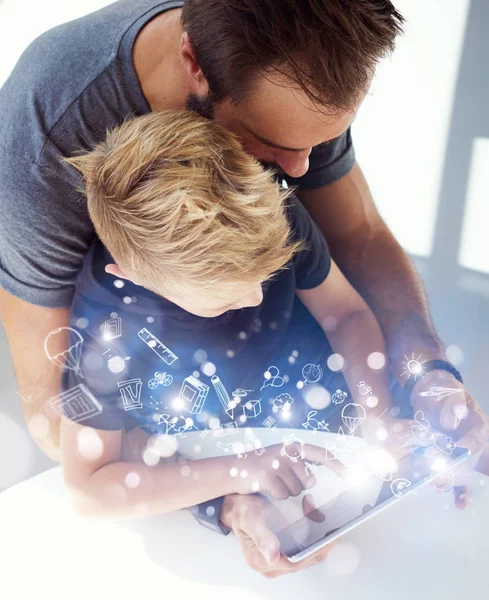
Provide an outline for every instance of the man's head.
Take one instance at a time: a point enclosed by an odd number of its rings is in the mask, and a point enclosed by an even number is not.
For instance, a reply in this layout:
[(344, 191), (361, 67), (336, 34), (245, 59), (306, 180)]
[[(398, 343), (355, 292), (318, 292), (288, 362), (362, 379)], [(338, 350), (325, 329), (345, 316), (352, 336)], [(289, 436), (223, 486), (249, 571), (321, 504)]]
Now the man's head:
[(264, 163), (278, 165), (291, 177), (299, 177), (308, 171), (308, 158), (312, 147), (339, 137), (351, 124), (369, 88), (379, 60), (394, 50), (396, 36), (401, 33), (404, 20), (389, 0), (228, 0), (185, 0), (181, 20), (183, 30), (179, 58), (183, 70), (184, 84), (188, 90), (186, 107), (208, 118), (214, 118), (239, 136), (246, 150)]
[(266, 170), (244, 150), (235, 135), (213, 122), (187, 111), (165, 111), (154, 113), (128, 121), (108, 134), (106, 139), (90, 153), (67, 160), (84, 175), (89, 212), (97, 233), (118, 264), (107, 268), (115, 276), (128, 279), (166, 298), (192, 313), (206, 317), (214, 317), (229, 310), (258, 305), (262, 300), (262, 284), (289, 262), (299, 245), (289, 241), (290, 231), (283, 204), (290, 192), (281, 189), (274, 180), (272, 172)]

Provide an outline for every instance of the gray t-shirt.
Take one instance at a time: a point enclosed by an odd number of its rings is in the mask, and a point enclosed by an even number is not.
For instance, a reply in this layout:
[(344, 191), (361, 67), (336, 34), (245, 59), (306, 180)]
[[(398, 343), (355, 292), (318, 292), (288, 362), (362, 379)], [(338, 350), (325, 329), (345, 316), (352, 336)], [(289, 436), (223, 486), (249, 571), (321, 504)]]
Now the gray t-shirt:
[[(149, 113), (150, 108), (143, 94), (132, 60), (133, 45), (138, 34), (148, 21), (160, 13), (183, 5), (182, 1), (120, 0), (96, 12), (50, 30), (35, 40), (23, 54), (11, 75), (0, 91), (0, 286), (10, 293), (32, 304), (49, 307), (70, 307), (75, 283), (84, 257), (96, 235), (88, 213), (85, 196), (77, 191), (81, 184), (80, 176), (74, 168), (62, 162), (62, 157), (74, 155), (80, 149), (89, 149), (105, 138), (106, 130), (116, 127), (129, 117)], [(335, 140), (312, 150), (309, 173), (299, 179), (284, 178), (305, 189), (314, 189), (338, 180), (350, 171), (355, 161), (350, 130)]]

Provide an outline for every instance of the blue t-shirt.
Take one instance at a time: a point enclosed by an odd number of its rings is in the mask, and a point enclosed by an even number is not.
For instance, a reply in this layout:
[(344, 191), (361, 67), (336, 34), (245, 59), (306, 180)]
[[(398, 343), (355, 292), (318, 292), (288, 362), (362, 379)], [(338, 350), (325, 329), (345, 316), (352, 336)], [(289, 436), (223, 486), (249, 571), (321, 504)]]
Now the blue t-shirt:
[[(42, 35), (27, 48), (0, 92), (0, 286), (10, 293), (32, 304), (49, 307), (69, 307), (73, 297), (75, 281), (84, 257), (96, 236), (88, 214), (86, 199), (78, 190), (82, 185), (79, 173), (61, 160), (81, 150), (88, 150), (105, 138), (106, 130), (119, 126), (129, 117), (147, 114), (150, 108), (143, 94), (132, 60), (133, 45), (139, 32), (155, 16), (169, 9), (182, 7), (183, 1), (139, 0), (119, 0), (101, 10), (55, 28)], [(354, 165), (354, 152), (349, 130), (337, 139), (312, 149), (309, 173), (299, 179), (285, 178), (304, 189), (314, 189), (331, 183), (345, 176)]]
[[(70, 319), (73, 353), (63, 374), (63, 389), (66, 394), (81, 384), (100, 402), (101, 411), (83, 421), (86, 426), (107, 430), (131, 429), (138, 426), (149, 432), (176, 433), (186, 420), (192, 419), (194, 428), (206, 429), (214, 416), (222, 423), (261, 427), (286, 417), (286, 426), (303, 423), (311, 409), (304, 401), (301, 393), (310, 383), (327, 387), (331, 374), (325, 365), (331, 349), (323, 331), (296, 297), (296, 289), (312, 289), (321, 284), (329, 274), (331, 261), (327, 245), (321, 232), (299, 200), (290, 197), (287, 210), (294, 238), (304, 240), (306, 248), (295, 255), (289, 266), (264, 285), (264, 300), (259, 306), (227, 312), (216, 318), (198, 317), (145, 289), (126, 281), (124, 285), (103, 270), (113, 259), (100, 242), (95, 242), (88, 253), (78, 279)], [(229, 401), (237, 403), (229, 408)], [(66, 416), (75, 417), (65, 410)]]

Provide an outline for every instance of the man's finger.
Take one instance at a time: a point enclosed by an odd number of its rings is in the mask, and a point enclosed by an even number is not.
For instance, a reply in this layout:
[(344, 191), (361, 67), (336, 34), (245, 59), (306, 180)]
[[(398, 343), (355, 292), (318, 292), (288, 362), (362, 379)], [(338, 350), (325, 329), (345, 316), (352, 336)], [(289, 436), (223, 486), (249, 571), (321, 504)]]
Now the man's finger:
[(472, 499), (472, 488), (469, 486), (456, 486), (454, 488), (455, 504), (458, 509), (463, 510), (467, 508), (470, 503)]
[(453, 431), (457, 429), (461, 422), (468, 414), (467, 402), (465, 397), (465, 393), (459, 393), (448, 397), (443, 401), (440, 416), (440, 424), (442, 428), (448, 431)]
[(489, 433), (487, 429), (487, 426), (480, 415), (475, 415), (473, 424), (471, 426), (465, 433), (456, 443), (457, 447), (468, 448), (472, 454), (475, 454), (482, 450), (488, 440)]

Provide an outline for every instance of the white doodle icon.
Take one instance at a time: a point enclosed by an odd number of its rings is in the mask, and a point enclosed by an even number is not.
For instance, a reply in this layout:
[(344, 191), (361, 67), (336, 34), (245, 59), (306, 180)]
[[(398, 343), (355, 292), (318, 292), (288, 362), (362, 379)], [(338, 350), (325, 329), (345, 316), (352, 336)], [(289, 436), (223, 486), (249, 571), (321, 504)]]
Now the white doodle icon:
[(248, 455), (245, 451), (244, 445), (240, 443), (226, 443), (218, 442), (217, 447), (222, 450), (227, 454), (236, 455), (240, 459), (246, 459)]
[(418, 447), (424, 447), (428, 448), (435, 447), (443, 453), (449, 455), (453, 454), (453, 450), (457, 447), (452, 438), (444, 434), (433, 432), (430, 422), (424, 417), (423, 411), (417, 411), (414, 417), (414, 421), (411, 427), (411, 432), (412, 438), (405, 443), (404, 446), (409, 446), (414, 445)]
[(184, 408), (192, 414), (199, 414), (202, 410), (210, 388), (203, 382), (191, 375), (184, 380), (180, 391), (180, 398), (186, 403), (191, 405), (190, 408)]
[(285, 413), (289, 411), (291, 407), (294, 402), (294, 398), (288, 393), (283, 393), (273, 399), (273, 412), (276, 413), (280, 410)]
[(371, 470), (384, 482), (390, 482), (393, 480), (394, 476), (398, 469), (398, 465), (393, 457), (387, 452), (379, 448), (367, 453), (368, 464)]
[(45, 389), (41, 388), (34, 387), (26, 387), (21, 390), (16, 392), (26, 403), (30, 405), (42, 395), (45, 391)]
[(283, 437), (283, 446), (281, 450), (281, 456), (287, 456), (292, 462), (297, 463), (301, 458), (302, 460), (306, 457), (304, 448), (305, 444), (304, 441), (297, 437), (293, 434)]
[(157, 388), (160, 385), (166, 387), (170, 386), (173, 382), (173, 376), (164, 372), (163, 373), (159, 372), (155, 372), (154, 378), (149, 380), (148, 387), (153, 390)]
[(88, 389), (85, 385), (80, 384), (51, 399), (49, 403), (58, 416), (66, 416), (70, 422), (81, 422), (102, 412), (103, 408), (100, 403)]
[(439, 401), (449, 396), (454, 394), (463, 392), (463, 390), (459, 389), (441, 387), (437, 386), (433, 386), (427, 391), (421, 392), (419, 396), (428, 397), (436, 397), (438, 401)]
[(261, 386), (260, 391), (267, 387), (280, 387), (284, 385), (285, 381), (280, 375), (279, 369), (275, 366), (270, 366), (265, 373), (265, 380)]
[(273, 417), (269, 415), (269, 416), (266, 417), (263, 422), (264, 427), (270, 429), (272, 428), (276, 421)]
[(192, 418), (181, 416), (176, 416), (172, 417), (167, 414), (163, 414), (159, 416), (158, 425), (164, 424), (166, 427), (165, 434), (179, 435), (180, 437), (184, 437), (184, 433), (191, 430), (199, 430), (194, 424), (194, 422)]
[(317, 471), (317, 463), (306, 462), (305, 471), (306, 476), (308, 477), (311, 475), (315, 475)]
[(407, 375), (407, 380), (412, 376), (416, 379), (424, 375), (424, 371), (423, 367), (424, 363), (420, 354), (416, 359), (413, 352), (411, 359), (405, 355), (403, 364), (404, 370), (400, 376)]
[(403, 478), (398, 478), (391, 482), (391, 490), (393, 494), (397, 497), (400, 497), (403, 491), (409, 487), (411, 486), (411, 482), (407, 479)]
[(118, 318), (108, 320), (104, 322), (103, 329), (103, 338), (108, 341), (108, 340), (112, 340), (122, 337), (122, 320), (119, 316)]
[(130, 380), (124, 381), (117, 384), (119, 388), (124, 409), (126, 411), (137, 409), (141, 409), (143, 405), (140, 400), (142, 387), (142, 380), (138, 378)]
[(367, 395), (371, 393), (372, 391), (372, 387), (368, 385), (365, 381), (360, 381), (357, 385), (358, 390), (359, 388), (359, 393), (362, 395)]
[(212, 431), (214, 437), (221, 437), (234, 434), (238, 432), (238, 426), (236, 422), (233, 422), (229, 423), (222, 424), (219, 428)]
[(335, 459), (342, 460), (349, 457), (353, 457), (357, 455), (357, 452), (350, 447), (348, 437), (341, 426), (338, 431), (336, 441), (334, 442), (326, 442), (324, 445), (326, 452), (326, 459), (331, 460)]
[(168, 365), (172, 365), (178, 358), (171, 350), (150, 332), (146, 328), (142, 328), (138, 333), (138, 337), (155, 353)]
[(231, 394), (233, 398), (242, 398), (247, 397), (248, 394), (254, 391), (255, 390), (246, 390), (239, 388), (235, 389)]
[(348, 397), (348, 393), (343, 391), (339, 388), (332, 396), (332, 400), (333, 404), (338, 405), (342, 404), (346, 399)]
[(319, 382), (323, 376), (323, 371), (320, 365), (316, 365), (309, 363), (303, 367), (302, 371), (302, 375), (304, 379), (304, 384), (311, 384)]
[(329, 431), (329, 426), (324, 420), (318, 421), (314, 418), (318, 411), (314, 410), (309, 412), (307, 417), (307, 421), (301, 425), (306, 429), (311, 429), (314, 431), (318, 431), (320, 430), (325, 431)]
[(344, 424), (347, 428), (351, 435), (353, 435), (357, 428), (365, 421), (366, 417), (366, 412), (364, 408), (360, 405), (355, 403), (351, 403), (344, 406), (341, 415), (342, 420)]
[(261, 401), (259, 400), (253, 400), (246, 402), (243, 407), (243, 413), (244, 417), (248, 419), (257, 417), (261, 414), (262, 410)]
[(234, 419), (234, 410), (237, 404), (236, 401), (230, 399), (229, 395), (225, 387), (220, 378), (216, 375), (211, 377), (211, 381), (218, 397), (223, 408), (226, 414), (232, 419)]
[[(44, 346), (45, 353), (48, 359), (54, 364), (61, 368), (65, 368), (74, 371), (78, 377), (84, 378), (80, 365), (84, 340), (78, 331), (69, 327), (62, 327), (51, 331), (45, 339)], [(60, 346), (65, 349), (60, 352), (59, 350)], [(65, 341), (66, 335), (68, 338), (68, 342)]]

